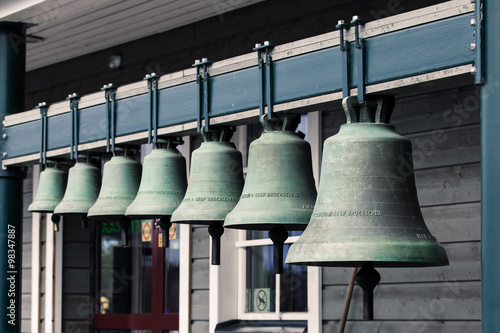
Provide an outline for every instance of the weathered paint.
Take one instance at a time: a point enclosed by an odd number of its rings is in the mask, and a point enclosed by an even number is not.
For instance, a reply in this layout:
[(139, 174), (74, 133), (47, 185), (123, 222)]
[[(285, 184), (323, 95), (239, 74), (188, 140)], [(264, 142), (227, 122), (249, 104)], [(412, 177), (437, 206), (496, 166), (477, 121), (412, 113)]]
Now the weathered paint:
[(500, 2), (493, 0), (485, 0), (485, 84), (482, 88), (481, 97), (481, 139), (482, 157), (481, 164), (482, 186), (482, 297), (482, 333), (500, 332), (500, 290), (498, 286), (498, 277), (500, 273), (500, 268), (497, 255), (500, 251), (500, 225), (499, 221), (500, 211), (500, 193), (499, 189), (500, 179), (500, 152), (499, 148), (500, 138), (500, 95), (499, 91), (500, 85), (500, 64), (498, 60), (500, 53), (500, 41), (497, 36), (500, 29)]
[[(0, 170), (0, 306), (4, 312), (0, 319), (0, 332), (21, 332), (21, 299), (22, 247), (23, 225), (22, 221), (23, 199), (23, 178), (21, 172), (15, 168), (9, 168), (5, 170)], [(0, 22), (0, 122), (7, 115), (19, 112), (24, 110), (24, 96), (25, 48), (25, 25), (20, 23)]]

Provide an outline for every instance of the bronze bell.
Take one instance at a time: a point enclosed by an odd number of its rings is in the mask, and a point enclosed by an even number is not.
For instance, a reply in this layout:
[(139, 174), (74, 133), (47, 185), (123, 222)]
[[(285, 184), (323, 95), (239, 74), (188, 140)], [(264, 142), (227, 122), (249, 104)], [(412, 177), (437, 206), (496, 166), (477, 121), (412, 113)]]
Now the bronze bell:
[(131, 157), (127, 156), (118, 156), (122, 152), (116, 151), (110, 161), (106, 162), (103, 167), (102, 184), (98, 197), (96, 201), (89, 210), (87, 216), (90, 218), (106, 220), (118, 220), (122, 231), (122, 241), (123, 245), (128, 245), (128, 235), (127, 233), (131, 223), (129, 218), (125, 216), (126, 209), (132, 203), (136, 196), (140, 184), (141, 174), (141, 165)]
[(171, 222), (193, 224), (209, 225), (209, 231), (212, 237), (212, 264), (219, 265), (219, 259), (220, 237), (223, 233), (222, 224), (227, 215), (235, 206), (239, 199), (244, 183), (242, 168), (242, 155), (229, 140), (234, 132), (234, 128), (226, 127), (213, 127), (209, 132), (201, 131), (204, 141), (199, 148), (192, 152), (190, 174), (186, 193), (181, 204), (172, 214)]
[(246, 182), (239, 202), (233, 210), (226, 217), (224, 227), (251, 230), (269, 230), (271, 239), (275, 245), (274, 260), (275, 273), (281, 273), (283, 261), (282, 246), (288, 235), (288, 230), (304, 230), (308, 223), (316, 200), (316, 189), (312, 169), (311, 149), (309, 143), (294, 132), (298, 125), (300, 118), (293, 115), (276, 116), (269, 121), (265, 114), (261, 119), (264, 129), (262, 136), (250, 144)]
[(388, 124), (394, 103), (393, 98), (378, 98), (364, 106), (357, 106), (356, 97), (349, 97), (342, 101), (348, 122), (342, 125), (339, 133), (325, 140), (318, 196), (310, 222), (305, 231), (290, 248), (286, 260), (286, 264), (298, 264), (316, 266), (364, 266), (358, 275), (358, 282), (364, 289), (363, 282), (368, 282), (369, 288), (374, 288), (380, 277), (372, 266), (387, 267), (432, 266), (448, 265), (448, 259), (444, 249), (430, 232), (425, 224), (420, 210), (413, 171), (411, 142), (395, 132), (394, 127)]
[[(40, 173), (39, 188), (35, 199), (28, 208), (28, 212), (52, 213), (63, 197), (66, 186), (66, 182), (67, 180), (65, 172), (57, 168), (57, 163), (52, 161), (46, 161), (45, 165), (46, 169)], [(54, 224), (54, 230), (59, 232), (59, 226), (60, 216), (56, 214), (52, 214), (51, 219)]]
[(56, 207), (62, 200), (66, 186), (66, 173), (63, 171), (56, 167), (56, 163), (51, 161), (46, 161), (45, 170), (40, 173), (40, 177), (38, 191), (35, 199), (28, 208), (28, 212), (52, 213)]
[(67, 187), (62, 200), (54, 209), (54, 214), (60, 215), (65, 217), (74, 216), (80, 216), (82, 220), (82, 227), (85, 228), (87, 223), (87, 214), (89, 209), (95, 202), (98, 196), (101, 182), (101, 174), (100, 169), (95, 166), (88, 161), (87, 158), (80, 156), (79, 160), (75, 164), (69, 171)]
[(126, 210), (125, 215), (132, 219), (159, 219), (159, 224), (162, 229), (163, 235), (163, 246), (168, 248), (168, 234), (171, 223), (170, 218), (173, 212), (180, 204), (184, 196), (187, 187), (186, 164), (186, 160), (175, 147), (183, 141), (173, 139), (172, 137), (165, 140), (158, 139), (152, 152), (144, 158), (142, 174), (140, 186), (135, 199)]

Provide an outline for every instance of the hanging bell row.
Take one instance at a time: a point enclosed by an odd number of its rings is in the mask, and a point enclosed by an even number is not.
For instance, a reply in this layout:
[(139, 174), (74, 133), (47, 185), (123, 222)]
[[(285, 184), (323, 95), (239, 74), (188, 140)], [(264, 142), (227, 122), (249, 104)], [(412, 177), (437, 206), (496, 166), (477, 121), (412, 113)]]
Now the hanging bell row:
[[(233, 130), (229, 128), (215, 128), (203, 133), (204, 143), (193, 152), (190, 178), (186, 186), (185, 161), (175, 149), (173, 142), (159, 143), (150, 155), (145, 158), (141, 181), (141, 165), (130, 157), (117, 154), (104, 166), (101, 188), (97, 199), (91, 207), (87, 208), (94, 199), (96, 185), (86, 193), (71, 192), (90, 182), (77, 175), (82, 173), (94, 179), (98, 172), (89, 165), (77, 163), (70, 171), (69, 186), (60, 207), (56, 207), (63, 195), (63, 173), (49, 164), (41, 175), (39, 192), (33, 204), (29, 207), (29, 211), (56, 211), (59, 215), (84, 214), (96, 219), (119, 220), (125, 231), (131, 219), (159, 218), (162, 229), (166, 232), (171, 222), (208, 225), (215, 242), (213, 248), (220, 246), (219, 239), (224, 227), (247, 230), (268, 230), (275, 245), (275, 271), (280, 272), (282, 261), (282, 245), (291, 230), (305, 230), (302, 236), (291, 246), (286, 262), (292, 264), (328, 266), (360, 266), (366, 263), (376, 266), (435, 266), (448, 264), (445, 251), (426, 227), (420, 211), (413, 173), (405, 174), (393, 181), (387, 180), (387, 175), (396, 175), (402, 159), (412, 164), (411, 142), (397, 134), (389, 123), (393, 101), (377, 99), (361, 107), (348, 98), (343, 102), (347, 120), (338, 134), (325, 141), (320, 187), (317, 199), (313, 176), (310, 145), (296, 134), (297, 118), (291, 115), (274, 116), (270, 121), (262, 117), (263, 132), (260, 138), (250, 144), (247, 180), (243, 182), (241, 162), (241, 155), (229, 141)], [(68, 208), (78, 200), (82, 206)]]

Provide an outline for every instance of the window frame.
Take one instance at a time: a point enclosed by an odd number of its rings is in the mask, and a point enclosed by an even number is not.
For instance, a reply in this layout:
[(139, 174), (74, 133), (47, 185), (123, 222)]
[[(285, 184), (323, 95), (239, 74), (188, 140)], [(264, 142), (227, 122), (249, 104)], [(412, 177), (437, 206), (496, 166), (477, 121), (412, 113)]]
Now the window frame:
[[(247, 320), (307, 320), (309, 317), (309, 303), (307, 312), (282, 312), (280, 308), (281, 284), (280, 274), (275, 274), (275, 287), (276, 291), (275, 296), (275, 312), (246, 312), (246, 286), (246, 249), (250, 247), (274, 245), (273, 244), (270, 238), (268, 238), (249, 240), (245, 239), (247, 234), (246, 230), (239, 230), (235, 247), (237, 248), (238, 256), (237, 278), (238, 280), (238, 319)], [(283, 244), (293, 244), (300, 236), (290, 236)], [(309, 268), (308, 270), (308, 287), (309, 285)], [(308, 294), (308, 304), (309, 302), (309, 296)]]

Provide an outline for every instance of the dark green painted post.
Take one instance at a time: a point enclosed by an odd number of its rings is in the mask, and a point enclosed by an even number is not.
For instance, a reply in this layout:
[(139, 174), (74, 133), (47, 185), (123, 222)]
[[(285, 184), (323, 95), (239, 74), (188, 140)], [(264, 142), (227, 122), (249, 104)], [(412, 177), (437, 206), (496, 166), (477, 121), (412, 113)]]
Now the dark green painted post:
[[(22, 246), (23, 178), (19, 169), (9, 168), (0, 170), (0, 332), (21, 332), (21, 300)], [(25, 25), (21, 23), (7, 22), (0, 22), (0, 122), (7, 115), (24, 111), (24, 86), (26, 45), (25, 40)], [(9, 140), (3, 137), (3, 132), (0, 141)], [(0, 156), (0, 161), (4, 157), (2, 152)]]
[(500, 37), (500, 0), (485, 0), (485, 84), (482, 88), (481, 105), (482, 189), (482, 333), (493, 333), (500, 332), (500, 289), (499, 285), (500, 273), (500, 263), (499, 259), (500, 251)]

